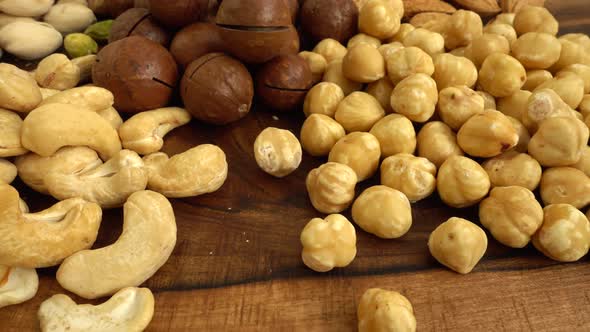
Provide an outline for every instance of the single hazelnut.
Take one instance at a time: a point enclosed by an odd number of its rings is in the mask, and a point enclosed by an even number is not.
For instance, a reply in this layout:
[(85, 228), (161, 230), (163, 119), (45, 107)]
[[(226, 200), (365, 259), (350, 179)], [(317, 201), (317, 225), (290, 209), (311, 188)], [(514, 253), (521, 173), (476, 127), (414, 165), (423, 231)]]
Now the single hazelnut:
[(516, 151), (508, 151), (500, 155), (485, 161), (482, 165), (488, 174), (492, 187), (497, 187), (516, 186), (523, 187), (531, 191), (535, 190), (538, 186), (541, 180), (542, 170), (541, 166), (536, 160), (526, 153), (520, 153)]
[(349, 40), (347, 44), (347, 48), (350, 50), (351, 49), (355, 46), (359, 44), (366, 44), (370, 45), (375, 48), (379, 48), (382, 45), (381, 40), (375, 37), (362, 33), (358, 33)]
[(208, 0), (178, 0), (172, 1), (150, 0), (150, 11), (156, 19), (167, 27), (176, 28), (180, 28), (203, 19), (207, 13), (209, 2)]
[(333, 118), (336, 112), (338, 106), (345, 96), (341, 87), (335, 83), (327, 82), (321, 82), (310, 89), (305, 98), (303, 107), (305, 115), (309, 116), (313, 114), (322, 114)]
[(530, 141), (531, 136), (528, 130), (521, 121), (511, 116), (506, 116), (510, 121), (514, 127), (519, 137), (517, 145), (513, 149), (518, 152), (525, 153), (528, 151), (528, 145)]
[(114, 20), (109, 37), (109, 43), (131, 36), (141, 36), (167, 47), (170, 41), (170, 34), (154, 20), (148, 9), (142, 8), (132, 8), (127, 10)]
[(304, 100), (307, 92), (312, 86), (313, 80), (311, 70), (307, 62), (302, 58), (297, 55), (283, 55), (276, 57), (272, 60), (264, 65), (256, 75), (256, 93), (262, 102), (274, 110), (285, 112), (300, 107)]
[(341, 138), (345, 136), (345, 130), (337, 121), (330, 117), (322, 114), (311, 114), (304, 122), (302, 126), (300, 136), (303, 149), (312, 156), (327, 156), (336, 142)]
[(529, 99), (532, 94), (530, 91), (523, 90), (519, 90), (509, 96), (497, 99), (497, 110), (508, 116), (513, 117), (517, 119), (522, 119), (527, 109)]
[(484, 112), (484, 99), (478, 94), (467, 86), (453, 86), (442, 89), (439, 94), (438, 113), (443, 121), (445, 123), (455, 130), (459, 130), (463, 124), (473, 116)]
[(132, 36), (117, 41), (106, 46), (98, 53), (96, 62), (92, 69), (93, 83), (112, 92), (115, 98), (114, 106), (118, 111), (127, 112), (137, 112), (159, 108), (167, 105), (178, 80), (178, 72), (176, 63), (170, 53), (161, 45), (146, 38), (138, 36)]
[(568, 204), (580, 209), (586, 207), (590, 202), (590, 178), (582, 171), (572, 167), (556, 167), (544, 170), (540, 184), (540, 189), (541, 197), (545, 205), (556, 204)]
[(351, 48), (344, 57), (342, 61), (342, 67), (344, 76), (350, 80), (363, 83), (369, 83), (377, 81), (385, 76), (385, 60), (379, 51), (371, 45), (365, 43), (361, 43)]
[(435, 80), (423, 73), (417, 73), (409, 76), (405, 78), (395, 86), (391, 96), (391, 106), (394, 111), (407, 117), (411, 120), (417, 122), (427, 122), (434, 114), (438, 100), (438, 91)]
[(189, 25), (177, 32), (172, 41), (170, 46), (170, 50), (180, 68), (186, 68), (193, 61), (208, 53), (223, 52), (226, 47), (220, 37), (218, 28), (215, 24), (202, 22), (198, 22)]
[(577, 163), (580, 159), (585, 146), (588, 144), (589, 134), (589, 128), (581, 121), (573, 117), (555, 117), (546, 119), (542, 122), (538, 130), (531, 139), (529, 143), (529, 154), (537, 160), (543, 166), (548, 167), (567, 166)]
[(391, 108), (390, 98), (394, 88), (394, 85), (388, 77), (385, 77), (377, 81), (370, 83), (364, 91), (369, 94), (378, 100), (382, 107), (386, 113), (392, 113), (393, 111), (392, 106)]
[(397, 7), (391, 5), (390, 1), (370, 0), (361, 8), (359, 15), (358, 26), (360, 31), (380, 39), (385, 39), (392, 38), (399, 30), (401, 23), (400, 21), (403, 15), (403, 5), (401, 10)]
[(323, 82), (329, 82), (334, 83), (340, 86), (345, 96), (362, 89), (362, 83), (352, 81), (348, 79), (344, 76), (343, 69), (343, 63), (341, 59), (339, 60), (334, 60), (329, 63), (323, 78)]
[(334, 39), (328, 38), (321, 41), (313, 48), (313, 52), (320, 54), (324, 57), (328, 64), (335, 60), (341, 60), (345, 56), (347, 52), (347, 48), (342, 45), (341, 43)]
[(324, 74), (326, 70), (328, 65), (327, 61), (321, 54), (307, 51), (304, 51), (297, 54), (307, 62), (311, 70), (313, 83), (317, 83), (321, 81)]
[(412, 122), (404, 116), (400, 114), (391, 114), (384, 117), (374, 124), (370, 131), (380, 142), (383, 157), (388, 157), (400, 153), (408, 153), (413, 154), (416, 148), (416, 134)]
[(259, 167), (265, 172), (278, 178), (284, 177), (292, 173), (299, 167), (302, 159), (302, 151), (301, 146), (297, 138), (290, 131), (272, 127), (268, 127), (261, 132), (257, 137), (254, 143), (254, 156)]
[(406, 195), (410, 202), (416, 202), (426, 198), (432, 194), (436, 188), (436, 166), (426, 158), (417, 157), (407, 153), (401, 153), (389, 157), (384, 160), (381, 166), (381, 183), (386, 186), (400, 191)]
[(439, 168), (437, 180), (437, 188), (439, 195), (444, 203), (452, 207), (459, 208), (467, 207), (476, 204), (488, 194), (491, 185), (489, 177), (485, 170), (475, 161), (466, 157), (460, 156), (450, 156)]
[(517, 145), (519, 137), (512, 123), (503, 113), (493, 110), (487, 110), (482, 113), (475, 114), (464, 123), (457, 135), (458, 143), (462, 150), (471, 156), (488, 158), (496, 156), (507, 150), (511, 149)]
[(376, 122), (385, 116), (385, 112), (377, 100), (372, 96), (365, 92), (356, 91), (344, 98), (339, 104), (336, 111), (335, 116), (336, 121), (342, 125), (347, 132), (363, 131), (365, 132), (370, 130)]
[(343, 42), (349, 39), (356, 33), (359, 11), (353, 0), (306, 0), (302, 5), (300, 14), (301, 22), (304, 32), (317, 42), (327, 38), (332, 38), (340, 42)]
[(243, 64), (230, 56), (220, 53), (211, 53), (201, 57), (190, 64), (186, 70), (182, 79), (180, 93), (186, 108), (196, 119), (204, 122), (221, 125), (236, 121), (247, 115), (250, 110), (254, 93), (253, 81), (251, 75)]
[(388, 331), (395, 331), (416, 332), (416, 320), (412, 305), (408, 299), (398, 292), (375, 288), (371, 288), (364, 292), (360, 300), (357, 311), (358, 323), (358, 332)]
[(439, 167), (451, 156), (463, 156), (463, 152), (457, 143), (456, 135), (450, 127), (443, 122), (437, 121), (431, 121), (423, 126), (417, 136), (418, 156), (426, 158)]
[(377, 171), (379, 164), (381, 155), (380, 144), (376, 137), (369, 133), (361, 132), (353, 132), (340, 139), (334, 146), (330, 152), (328, 161), (340, 163), (347, 165), (353, 169), (357, 175), (358, 181), (362, 181), (372, 176)]
[(309, 172), (306, 181), (306, 187), (311, 202), (315, 209), (323, 213), (337, 213), (343, 211), (349, 207), (355, 196), (355, 188), (357, 181), (356, 173), (349, 166), (342, 164), (333, 162), (329, 162)]

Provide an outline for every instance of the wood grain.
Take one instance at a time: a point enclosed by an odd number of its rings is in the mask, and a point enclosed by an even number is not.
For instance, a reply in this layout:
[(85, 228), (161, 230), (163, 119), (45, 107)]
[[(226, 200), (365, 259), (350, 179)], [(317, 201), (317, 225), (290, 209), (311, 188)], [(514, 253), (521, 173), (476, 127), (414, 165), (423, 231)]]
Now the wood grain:
[[(174, 155), (200, 143), (218, 143), (227, 154), (230, 170), (227, 183), (216, 193), (194, 198), (173, 200), (178, 226), (178, 244), (170, 260), (146, 285), (156, 294), (156, 311), (149, 331), (354, 331), (356, 326), (356, 305), (363, 291), (373, 286), (399, 290), (413, 302), (420, 331), (590, 331), (590, 261), (588, 257), (577, 263), (559, 264), (544, 257), (530, 246), (521, 250), (508, 249), (490, 238), (490, 245), (484, 258), (471, 274), (464, 276), (446, 270), (429, 255), (426, 245), (428, 235), (439, 223), (454, 215), (477, 221), (477, 209), (456, 210), (444, 207), (436, 196), (413, 205), (414, 223), (410, 232), (401, 239), (385, 241), (358, 230), (358, 256), (349, 267), (322, 274), (311, 271), (301, 263), (299, 236), (301, 230), (310, 218), (318, 216), (308, 201), (304, 183), (307, 172), (326, 161), (305, 156), (301, 169), (281, 180), (273, 178), (260, 171), (254, 162), (252, 147), (256, 135), (267, 126), (292, 129), (297, 135), (303, 119), (302, 114), (276, 115), (260, 108), (238, 123), (225, 127), (209, 127), (194, 122), (173, 132), (167, 138), (164, 150)], [(38, 270), (41, 277), (38, 295), (27, 303), (0, 309), (0, 331), (38, 331), (36, 312), (41, 302), (52, 295), (64, 292), (54, 279), (54, 268)], [(590, 13), (585, 0), (555, 1), (547, 4), (559, 19), (564, 32), (590, 31)], [(118, 210), (106, 211), (96, 247), (112, 244), (121, 232), (122, 212)], [(30, 204), (33, 211), (49, 206), (53, 201), (17, 183), (24, 199)], [(379, 182), (374, 179), (360, 185), (358, 191)], [(86, 301), (74, 296), (75, 300), (85, 303), (98, 303), (102, 301)]]

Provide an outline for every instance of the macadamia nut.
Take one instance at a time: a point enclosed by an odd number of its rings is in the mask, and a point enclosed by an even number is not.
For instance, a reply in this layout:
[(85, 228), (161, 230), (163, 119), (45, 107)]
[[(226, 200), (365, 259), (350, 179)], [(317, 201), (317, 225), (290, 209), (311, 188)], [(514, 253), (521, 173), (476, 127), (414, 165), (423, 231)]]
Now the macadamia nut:
[(363, 131), (364, 132), (369, 131), (375, 123), (385, 116), (385, 112), (376, 98), (365, 92), (356, 91), (344, 98), (339, 104), (336, 111), (335, 116), (336, 121), (342, 125), (347, 132)]
[(474, 115), (466, 121), (457, 134), (458, 145), (468, 154), (477, 157), (493, 157), (516, 146), (519, 140), (519, 136), (511, 122), (505, 115), (498, 111), (492, 110), (487, 110), (482, 113)]
[(438, 99), (438, 92), (436, 82), (429, 76), (420, 73), (414, 74), (402, 80), (394, 89), (391, 98), (391, 106), (395, 112), (404, 115), (414, 122), (425, 122), (429, 120), (434, 113)]
[(333, 147), (329, 155), (329, 161), (340, 163), (347, 165), (354, 170), (357, 175), (358, 182), (362, 181), (372, 176), (378, 168), (381, 155), (380, 144), (377, 138), (373, 135), (369, 133), (359, 132), (353, 132), (340, 139)]
[(531, 191), (535, 190), (541, 181), (542, 170), (541, 166), (536, 160), (526, 153), (519, 153), (515, 151), (508, 151), (494, 158), (486, 160), (482, 165), (490, 177), (490, 181), (493, 187), (517, 186), (526, 188)]
[(315, 209), (323, 213), (338, 213), (348, 208), (354, 199), (357, 180), (357, 176), (353, 169), (346, 165), (332, 162), (328, 162), (313, 170), (308, 175), (306, 181), (306, 186), (310, 200)]
[(430, 196), (436, 188), (436, 166), (426, 158), (418, 157), (405, 153), (401, 153), (389, 157), (384, 160), (381, 166), (381, 183), (386, 186), (400, 191), (405, 194), (411, 202), (416, 202)]
[(434, 66), (432, 58), (427, 53), (416, 47), (406, 47), (395, 52), (388, 57), (386, 57), (387, 71), (389, 77), (395, 85), (405, 78), (417, 73), (422, 73), (431, 76), (434, 72)]
[(267, 173), (279, 178), (285, 177), (290, 174), (298, 168), (301, 162), (302, 156), (302, 151), (301, 146), (297, 138), (290, 131), (272, 127), (268, 127), (259, 134), (254, 143), (254, 153), (256, 161), (260, 168)]
[(584, 147), (588, 144), (589, 134), (589, 129), (583, 122), (573, 117), (556, 117), (547, 119), (542, 122), (538, 130), (531, 139), (529, 143), (529, 154), (537, 160), (542, 166), (549, 167), (566, 166), (574, 164), (580, 160)]
[(374, 288), (370, 288), (361, 297), (357, 312), (359, 332), (390, 331), (416, 332), (416, 321), (411, 303), (404, 296), (397, 292)]
[(302, 126), (300, 136), (303, 149), (312, 156), (327, 156), (334, 145), (339, 139), (345, 136), (345, 130), (337, 121), (323, 114), (311, 114), (305, 121)]
[(372, 134), (380, 141), (382, 156), (386, 157), (400, 153), (414, 153), (416, 146), (416, 134), (412, 122), (404, 116), (399, 114), (390, 114), (377, 122), (372, 128), (370, 132)]
[(541, 179), (540, 188), (541, 197), (545, 205), (556, 204), (568, 204), (580, 209), (590, 204), (590, 178), (584, 172), (572, 167), (556, 167), (545, 170)]
[(424, 125), (417, 135), (418, 156), (426, 158), (438, 167), (440, 167), (450, 156), (463, 156), (463, 152), (457, 143), (456, 135), (449, 126), (442, 122), (438, 121), (433, 121)]
[(464, 86), (455, 86), (442, 89), (439, 94), (438, 113), (443, 121), (445, 123), (454, 130), (459, 130), (467, 120), (473, 116), (484, 112), (484, 98), (468, 87), (463, 85)]
[(485, 91), (496, 97), (505, 97), (510, 95), (520, 89), (526, 80), (526, 73), (525, 69), (519, 61), (508, 55), (500, 53), (495, 53), (490, 55), (485, 59), (479, 72), (479, 82)]
[(468, 58), (456, 56), (445, 52), (444, 54), (440, 54), (434, 57), (434, 61), (435, 71), (433, 76), (439, 90), (452, 86), (463, 85), (471, 88), (475, 85), (478, 75), (477, 69), (473, 63)]
[(345, 96), (343, 90), (338, 84), (329, 82), (321, 82), (310, 89), (305, 97), (303, 109), (306, 116), (309, 116), (313, 114), (322, 114), (330, 117), (334, 117), (338, 106)]
[(466, 157), (460, 156), (450, 156), (439, 168), (437, 180), (437, 190), (443, 202), (452, 207), (459, 208), (467, 207), (476, 204), (488, 194), (491, 185), (489, 177), (485, 170), (476, 162)]

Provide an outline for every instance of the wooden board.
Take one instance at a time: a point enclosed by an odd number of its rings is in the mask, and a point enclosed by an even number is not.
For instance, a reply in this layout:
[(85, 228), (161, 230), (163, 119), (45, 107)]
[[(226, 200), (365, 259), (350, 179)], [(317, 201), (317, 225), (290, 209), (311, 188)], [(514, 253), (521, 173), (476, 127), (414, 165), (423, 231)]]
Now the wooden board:
[[(485, 257), (471, 274), (462, 276), (443, 268), (429, 255), (426, 244), (429, 233), (441, 222), (452, 216), (459, 216), (477, 221), (477, 209), (455, 210), (444, 207), (436, 196), (413, 205), (414, 223), (410, 232), (401, 239), (385, 241), (358, 230), (358, 256), (349, 267), (321, 275), (308, 269), (301, 263), (299, 234), (309, 219), (318, 216), (308, 201), (304, 183), (307, 172), (326, 161), (305, 156), (301, 169), (283, 180), (275, 179), (259, 170), (253, 159), (252, 144), (257, 134), (267, 126), (290, 128), (297, 134), (304, 117), (300, 114), (274, 116), (260, 109), (238, 123), (225, 127), (207, 127), (194, 122), (173, 132), (167, 139), (164, 151), (174, 154), (201, 143), (219, 144), (227, 154), (230, 170), (228, 180), (219, 192), (201, 197), (173, 200), (178, 226), (178, 243), (170, 260), (145, 286), (152, 289), (156, 297), (156, 312), (148, 331), (353, 331), (356, 327), (356, 308), (360, 295), (369, 287), (390, 288), (404, 293), (413, 303), (420, 331), (590, 331), (590, 261), (588, 256), (578, 263), (559, 264), (544, 257), (530, 246), (521, 250), (508, 249), (492, 239)], [(40, 272), (40, 287), (37, 296), (27, 303), (0, 309), (0, 331), (33, 331), (39, 329), (36, 313), (41, 302), (52, 295), (64, 292), (54, 279), (55, 269), (44, 269)], [(549, 1), (549, 6), (559, 19), (564, 32), (590, 32), (590, 11), (586, 0)], [(114, 242), (121, 231), (122, 216), (120, 210), (106, 211), (96, 248)], [(19, 185), (23, 197), (34, 211), (54, 202)], [(359, 191), (378, 182), (374, 180), (358, 187)], [(76, 301), (88, 302), (74, 296)]]

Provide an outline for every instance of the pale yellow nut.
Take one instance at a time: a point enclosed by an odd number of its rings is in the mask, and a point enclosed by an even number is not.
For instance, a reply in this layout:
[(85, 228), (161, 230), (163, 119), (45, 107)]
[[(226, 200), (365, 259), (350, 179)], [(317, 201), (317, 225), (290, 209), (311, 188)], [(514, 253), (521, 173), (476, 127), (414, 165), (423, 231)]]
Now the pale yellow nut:
[(439, 168), (437, 179), (437, 188), (439, 195), (444, 203), (452, 207), (459, 208), (467, 207), (476, 204), (487, 195), (491, 186), (489, 177), (485, 170), (476, 162), (466, 157), (460, 156), (450, 156)]
[(555, 204), (544, 207), (544, 217), (542, 226), (532, 239), (532, 243), (538, 250), (551, 259), (562, 262), (573, 262), (578, 260), (588, 253), (590, 245), (590, 223), (584, 214), (574, 207), (567, 204)]
[(13, 182), (17, 175), (17, 168), (14, 164), (9, 161), (5, 159), (0, 158), (0, 184), (9, 184)]
[(546, 8), (536, 6), (526, 5), (516, 13), (513, 24), (516, 31), (519, 36), (529, 32), (540, 32), (547, 33), (554, 36), (557, 34), (559, 26), (558, 22)]
[(412, 24), (408, 23), (402, 23), (398, 31), (393, 37), (388, 40), (391, 42), (397, 42), (402, 43), (405, 38), (409, 33), (415, 29), (415, 28)]
[(472, 41), (474, 39), (481, 35), (483, 30), (483, 23), (481, 17), (477, 14), (475, 12), (463, 10), (458, 10), (452, 15), (447, 24), (445, 38), (445, 47), (448, 49), (452, 49), (463, 46), (469, 45)]
[(335, 144), (330, 153), (328, 161), (340, 163), (347, 165), (354, 170), (357, 175), (357, 181), (359, 182), (369, 178), (375, 173), (379, 165), (381, 154), (380, 144), (377, 138), (373, 135), (369, 133), (359, 132), (353, 132), (343, 137)]
[(427, 53), (416, 47), (407, 47), (397, 51), (385, 58), (387, 67), (387, 72), (389, 77), (395, 85), (405, 78), (417, 73), (423, 73), (429, 76), (434, 73), (434, 64), (432, 58)]
[[(10, 23), (3, 27), (0, 34), (0, 47), (8, 53), (12, 54), (21, 59), (26, 60), (37, 60), (53, 53), (63, 44), (63, 36), (52, 26), (45, 22), (17, 20)], [(6, 4), (6, 0), (2, 2)], [(20, 2), (23, 0), (15, 0)]]
[(407, 77), (397, 84), (392, 93), (391, 98), (391, 106), (395, 112), (404, 115), (411, 120), (417, 122), (426, 122), (433, 116), (438, 100), (438, 92), (436, 82), (429, 76), (419, 73)]
[(507, 97), (520, 89), (526, 80), (526, 72), (524, 67), (514, 58), (508, 55), (500, 53), (495, 53), (488, 56), (484, 61), (479, 72), (479, 82), (485, 91), (496, 97)]
[(410, 203), (408, 199), (402, 192), (386, 186), (381, 185), (371, 187), (362, 192), (360, 196), (355, 201), (352, 207), (352, 216), (354, 221), (358, 225), (365, 231), (381, 238), (388, 239), (398, 238), (406, 234), (409, 230), (412, 224), (412, 216)]
[(578, 110), (582, 115), (585, 118), (589, 116), (590, 114), (590, 94), (588, 94), (584, 96), (584, 97), (578, 108)]
[(465, 52), (469, 49), (466, 47), (459, 47), (461, 48), (457, 48), (450, 51), (449, 53), (455, 56), (458, 56), (467, 58), (467, 53)]
[(303, 109), (306, 116), (309, 116), (313, 114), (320, 114), (333, 117), (339, 104), (345, 97), (342, 89), (338, 84), (329, 82), (320, 82), (309, 90), (305, 98)]
[(63, 92), (55, 89), (41, 88), (40, 89), (42, 95), (42, 99), (45, 100), (57, 94)]
[(254, 156), (259, 167), (264, 171), (269, 174), (279, 178), (284, 177), (290, 174), (298, 168), (301, 162), (302, 156), (302, 152), (301, 145), (295, 135), (289, 131), (272, 127), (268, 127), (261, 132), (257, 137), (254, 143)]
[(513, 43), (517, 39), (517, 35), (515, 30), (512, 25), (504, 23), (499, 22), (488, 25), (483, 28), (483, 34), (493, 34), (498, 35), (504, 37), (508, 41), (509, 45)]
[(343, 73), (342, 59), (334, 60), (329, 63), (323, 78), (323, 82), (329, 82), (337, 84), (342, 90), (345, 96), (350, 94), (353, 92), (358, 91), (362, 89), (362, 83), (352, 81), (346, 78)]
[(511, 26), (513, 25), (515, 16), (517, 14), (513, 13), (500, 13), (489, 22), (487, 26), (489, 26), (493, 24), (499, 24), (497, 23), (507, 24)]
[(408, 153), (413, 154), (416, 148), (417, 143), (416, 138), (416, 134), (412, 122), (404, 116), (399, 114), (391, 114), (379, 120), (371, 129), (370, 133), (374, 135), (379, 141), (383, 158), (400, 153)]
[(443, 88), (439, 94), (438, 109), (438, 113), (443, 121), (453, 129), (458, 130), (467, 120), (473, 116), (484, 112), (484, 99), (478, 94), (467, 86), (463, 85)]
[(581, 64), (590, 65), (590, 57), (586, 51), (584, 47), (574, 42), (564, 39), (558, 39), (562, 47), (559, 59), (555, 64), (548, 69), (551, 72), (555, 73), (571, 65), (576, 64)]
[(484, 98), (484, 109), (496, 109), (497, 107), (495, 97), (488, 93), (489, 92), (481, 91), (476, 91), (476, 93), (477, 93)]
[(405, 153), (401, 153), (389, 157), (384, 160), (381, 166), (381, 184), (400, 191), (412, 202), (416, 202), (429, 196), (436, 190), (436, 166), (426, 158), (418, 157)]
[(354, 199), (357, 180), (357, 176), (353, 169), (346, 165), (333, 162), (328, 162), (313, 170), (308, 175), (306, 181), (306, 187), (311, 202), (315, 209), (323, 213), (338, 213), (348, 208)]
[(38, 276), (36, 270), (31, 268), (11, 267), (0, 265), (0, 308), (12, 305), (23, 303), (33, 298), (37, 293), (39, 282)]
[(327, 272), (336, 267), (346, 267), (354, 260), (357, 251), (356, 246), (356, 234), (354, 226), (344, 216), (337, 214), (331, 214), (324, 219), (316, 218), (310, 220), (301, 233), (300, 240), (303, 247), (302, 254), (302, 259), (305, 265), (311, 269), (318, 272)]
[(380, 39), (385, 39), (393, 37), (399, 30), (403, 13), (400, 14), (399, 9), (390, 5), (389, 1), (375, 0), (369, 0), (361, 9), (359, 12), (358, 26), (360, 31)]
[(80, 71), (80, 83), (90, 82), (92, 78), (92, 66), (96, 63), (97, 55), (95, 54), (90, 54), (76, 58), (70, 60), (72, 63), (79, 67)]
[(487, 110), (484, 112), (473, 116), (466, 121), (457, 134), (457, 140), (459, 145), (466, 154), (477, 157), (493, 157), (516, 146), (520, 137), (511, 122), (505, 115), (498, 111), (492, 110)]
[(567, 166), (577, 163), (580, 159), (585, 146), (586, 146), (589, 138), (589, 128), (581, 121), (573, 117), (555, 117), (544, 120), (541, 124), (538, 130), (531, 139), (529, 143), (529, 154), (537, 160), (543, 166), (548, 167)]
[(587, 34), (583, 33), (569, 33), (559, 37), (559, 39), (563, 39), (571, 41), (581, 46), (589, 53), (590, 53), (590, 38)]
[(68, 104), (78, 106), (82, 109), (87, 109), (90, 111), (97, 112), (113, 106), (114, 102), (114, 95), (108, 90), (100, 87), (88, 86), (84, 86), (61, 91), (58, 90), (53, 94), (44, 99), (39, 106), (50, 104)]
[[(410, 23), (414, 25), (415, 28), (422, 28), (434, 32), (438, 33), (445, 37), (447, 25), (450, 20), (451, 16), (450, 14), (435, 12), (423, 12), (415, 15), (410, 19)], [(444, 46), (444, 40), (443, 43)]]
[(414, 312), (411, 304), (407, 298), (397, 292), (376, 288), (371, 288), (364, 292), (360, 300), (357, 311), (358, 325), (359, 332), (391, 331), (416, 332), (416, 320), (414, 316)]
[(342, 68), (344, 76), (348, 79), (356, 82), (367, 83), (375, 82), (385, 76), (385, 61), (381, 53), (377, 49), (370, 45), (365, 43), (361, 43), (349, 49), (342, 61)]
[(80, 68), (69, 60), (67, 56), (63, 54), (55, 53), (41, 60), (35, 72), (35, 78), (38, 84), (42, 87), (60, 90), (66, 90), (77, 86), (80, 80)]
[(321, 41), (316, 45), (312, 51), (319, 54), (323, 56), (329, 65), (329, 63), (335, 60), (341, 60), (347, 52), (347, 49), (341, 43), (334, 39), (329, 38)]
[(545, 69), (550, 67), (558, 61), (561, 53), (561, 44), (555, 36), (547, 33), (539, 32), (527, 32), (529, 33), (522, 34), (511, 46), (512, 55), (527, 69)]
[(21, 139), (21, 130), (23, 121), (19, 115), (15, 112), (3, 109), (0, 108), (0, 157), (8, 157), (17, 156), (25, 154), (28, 150), (22, 146)]
[(354, 36), (350, 38), (347, 44), (347, 49), (349, 50), (356, 46), (360, 44), (366, 44), (372, 46), (372, 47), (377, 49), (378, 48), (382, 45), (381, 40), (377, 38), (364, 33), (359, 33)]
[(485, 232), (477, 225), (465, 219), (453, 217), (440, 225), (430, 234), (428, 242), (429, 250), (431, 254), (438, 262), (455, 271), (462, 274), (466, 274), (472, 271), (475, 266), (480, 260), (486, 252), (488, 241)]
[(463, 152), (457, 143), (456, 135), (449, 126), (442, 122), (438, 121), (433, 121), (424, 125), (417, 135), (418, 156), (426, 158), (438, 167), (440, 167), (450, 156), (463, 156)]
[(433, 57), (439, 54), (444, 53), (444, 40), (443, 36), (439, 33), (430, 31), (426, 29), (421, 28), (417, 28), (407, 34), (403, 40), (403, 45), (406, 47), (417, 47), (421, 49), (431, 56)]
[(297, 54), (307, 62), (311, 70), (312, 76), (314, 82), (320, 82), (327, 68), (327, 60), (321, 54), (313, 52), (308, 51), (304, 51)]
[(20, 112), (28, 112), (34, 109), (42, 100), (41, 92), (34, 78), (32, 78), (30, 74), (25, 71), (20, 69), (13, 65), (5, 63), (0, 63), (0, 108), (3, 108)]
[(392, 113), (393, 111), (390, 101), (391, 94), (394, 88), (394, 85), (388, 77), (385, 77), (381, 79), (368, 85), (365, 91), (366, 92), (376, 98), (379, 102), (381, 106), (385, 111), (387, 113)]
[(4, 0), (0, 5), (0, 11), (7, 14), (7, 15), (11, 15), (22, 19), (31, 17), (32, 18), (40, 16), (44, 14), (51, 8), (54, 3), (54, 0)]
[(567, 74), (559, 75), (539, 85), (535, 90), (536, 91), (544, 89), (550, 89), (556, 92), (564, 102), (573, 109), (576, 109), (582, 101), (584, 94), (584, 81), (576, 74)]
[(522, 119), (527, 109), (529, 99), (532, 94), (530, 91), (522, 90), (518, 90), (509, 96), (497, 99), (497, 110), (508, 116), (518, 119)]
[(385, 116), (385, 112), (377, 99), (365, 92), (356, 91), (344, 98), (339, 104), (336, 111), (335, 116), (336, 121), (341, 124), (346, 131), (349, 132), (361, 131), (365, 132), (370, 130), (375, 123)]
[(89, 26), (96, 21), (96, 17), (91, 9), (84, 5), (76, 3), (59, 3), (51, 7), (51, 8), (43, 18), (44, 21), (50, 24), (57, 30), (63, 34), (66, 35), (70, 33), (83, 31)]
[(383, 44), (379, 46), (378, 51), (380, 52), (384, 59), (386, 59), (394, 53), (399, 50), (405, 47), (404, 46), (401, 42), (390, 42), (392, 43)]
[(464, 85), (471, 88), (475, 85), (478, 75), (477, 69), (473, 63), (468, 59), (464, 57), (455, 56), (446, 52), (445, 54), (440, 54), (434, 57), (434, 62), (435, 70), (433, 77), (436, 82), (438, 89), (441, 90), (448, 87)]
[(480, 36), (474, 39), (469, 46), (469, 52), (466, 52), (467, 57), (479, 68), (487, 57), (491, 54), (496, 53), (510, 54), (510, 45), (508, 39), (501, 35), (492, 33), (485, 33)]
[(525, 153), (528, 151), (528, 145), (530, 141), (531, 136), (528, 130), (522, 123), (522, 122), (517, 119), (510, 116), (506, 116), (510, 121), (515, 129), (519, 137), (517, 145), (512, 149), (515, 151)]
[(568, 204), (580, 209), (590, 204), (590, 178), (584, 172), (572, 167), (556, 167), (545, 170), (541, 179), (540, 188), (541, 197), (545, 205), (556, 204)]
[(543, 120), (554, 117), (573, 117), (573, 113), (571, 109), (559, 96), (553, 89), (536, 89), (529, 98), (526, 110), (522, 117), (522, 122), (532, 134), (537, 131), (539, 125)]
[(532, 91), (536, 89), (540, 85), (549, 80), (553, 78), (553, 76), (550, 71), (544, 70), (531, 70), (526, 72), (527, 79), (521, 89), (523, 90)]
[(590, 146), (586, 146), (583, 150), (582, 155), (579, 161), (571, 166), (583, 172), (588, 176), (590, 177)]
[(492, 187), (516, 186), (523, 187), (531, 191), (535, 190), (541, 181), (542, 171), (541, 165), (533, 158), (529, 155), (525, 153), (519, 153), (515, 151), (508, 151), (500, 155), (485, 161), (482, 165), (489, 176)]
[(574, 74), (581, 78), (584, 82), (584, 94), (590, 94), (590, 65), (580, 64), (573, 64), (564, 68), (559, 72), (555, 75), (558, 77), (562, 75), (570, 74)]
[(182, 153), (169, 157), (164, 153), (156, 153), (148, 155), (143, 158), (148, 175), (148, 189), (158, 192), (167, 197), (191, 197), (214, 192), (221, 188), (227, 179), (228, 169), (228, 165), (225, 154), (219, 147), (209, 144), (203, 144), (190, 149)]
[(335, 120), (323, 114), (312, 114), (303, 123), (300, 134), (300, 139), (303, 150), (313, 156), (327, 156), (336, 142), (346, 134), (344, 128)]
[(490, 196), (481, 202), (479, 208), (479, 217), (482, 225), (489, 230), (492, 235), (496, 240), (505, 245), (514, 248), (524, 248), (530, 241), (532, 236), (541, 226), (543, 222), (543, 209), (531, 191), (525, 188), (517, 186), (508, 186), (504, 187), (496, 187), (490, 192)]

